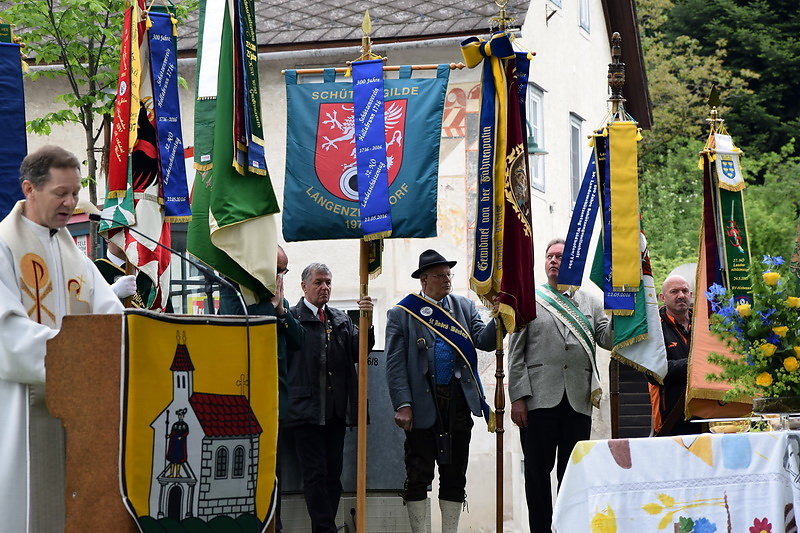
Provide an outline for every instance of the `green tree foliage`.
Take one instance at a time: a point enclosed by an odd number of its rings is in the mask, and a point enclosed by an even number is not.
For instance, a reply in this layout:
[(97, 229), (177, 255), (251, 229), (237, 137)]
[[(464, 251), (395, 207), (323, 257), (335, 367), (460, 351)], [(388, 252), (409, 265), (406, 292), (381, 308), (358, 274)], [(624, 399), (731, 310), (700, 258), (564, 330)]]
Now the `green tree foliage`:
[[(705, 0), (636, 0), (654, 118), (653, 129), (646, 133), (641, 149), (640, 198), (644, 229), (647, 234), (656, 283), (660, 283), (672, 269), (684, 263), (697, 261), (702, 195), (702, 173), (697, 166), (699, 150), (703, 147), (708, 129), (705, 119), (710, 111), (706, 101), (712, 85), (719, 87), (723, 104), (719, 109), (734, 140), (745, 152), (742, 158), (743, 172), (750, 185), (745, 191), (747, 224), (753, 258), (766, 254), (790, 257), (800, 206), (800, 189), (796, 186), (800, 163), (797, 147), (787, 129), (774, 129), (775, 123), (763, 117), (764, 111), (753, 112), (753, 102), (762, 102), (761, 87), (777, 88), (776, 75), (768, 64), (742, 59), (742, 43), (724, 32), (700, 32), (698, 28), (747, 13), (757, 8), (773, 13), (785, 13), (789, 2), (774, 2), (766, 6), (761, 1)], [(762, 51), (769, 42), (785, 51), (797, 43), (796, 37), (783, 36), (794, 43), (775, 44), (773, 36), (763, 35)], [(712, 15), (711, 6), (730, 8), (735, 3), (734, 15)], [(784, 92), (775, 100), (796, 99), (784, 78)], [(762, 14), (756, 18), (762, 22), (770, 17)], [(742, 117), (747, 117), (750, 123), (743, 125)], [(751, 20), (746, 27), (757, 25)], [(794, 12), (790, 18), (800, 19)]]
[(666, 40), (674, 40), (686, 35), (696, 40), (703, 55), (712, 57), (719, 48), (720, 41), (726, 42), (725, 68), (731, 72), (746, 70), (759, 73), (758, 78), (749, 81), (750, 93), (738, 95), (727, 103), (732, 107), (727, 116), (730, 129), (746, 140), (744, 147), (755, 154), (779, 151), (800, 125), (800, 100), (796, 97), (793, 80), (800, 68), (800, 10), (795, 0), (677, 0), (662, 26)]
[(77, 123), (82, 126), (86, 142), (87, 179), (89, 184), (90, 200), (96, 204), (97, 148), (98, 140), (102, 132), (102, 116), (111, 114), (117, 76), (124, 0), (30, 0), (15, 3), (2, 12), (2, 18), (20, 28), (18, 34), (26, 45), (25, 49), (35, 64), (44, 67), (31, 69), (27, 77), (34, 81), (42, 78), (66, 80), (70, 91), (55, 97), (56, 101), (65, 107), (28, 122), (29, 131), (42, 135), (49, 135), (53, 125)]

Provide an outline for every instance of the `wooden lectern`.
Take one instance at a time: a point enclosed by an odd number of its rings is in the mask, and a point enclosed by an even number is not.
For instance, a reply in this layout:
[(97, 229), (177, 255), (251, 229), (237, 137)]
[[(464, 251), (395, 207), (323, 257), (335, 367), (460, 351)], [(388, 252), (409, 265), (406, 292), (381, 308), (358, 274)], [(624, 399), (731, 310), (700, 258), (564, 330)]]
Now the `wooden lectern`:
[(120, 491), (119, 469), (120, 459), (120, 371), (123, 315), (81, 315), (64, 317), (61, 332), (47, 344), (46, 369), (47, 373), (46, 400), (50, 413), (61, 419), (67, 433), (65, 533), (83, 533), (93, 531), (112, 531), (120, 533), (133, 533), (139, 530), (124, 505)]

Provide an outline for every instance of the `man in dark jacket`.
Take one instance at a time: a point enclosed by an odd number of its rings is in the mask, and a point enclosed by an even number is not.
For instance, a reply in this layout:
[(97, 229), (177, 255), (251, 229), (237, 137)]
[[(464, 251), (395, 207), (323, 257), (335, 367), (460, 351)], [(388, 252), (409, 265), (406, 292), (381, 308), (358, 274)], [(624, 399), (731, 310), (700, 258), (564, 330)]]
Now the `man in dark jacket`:
[[(290, 311), (299, 320), (305, 331), (305, 342), (302, 348), (290, 353), (288, 359), (288, 393), (287, 411), (281, 425), (293, 435), (302, 473), (304, 494), (314, 533), (336, 533), (335, 519), (342, 490), (341, 481), (345, 428), (356, 423), (358, 383), (355, 365), (358, 359), (358, 329), (344, 311), (327, 306), (330, 297), (332, 276), (328, 267), (320, 263), (312, 263), (303, 270), (301, 285), (304, 296)], [(370, 296), (358, 300), (359, 310), (371, 311), (373, 306)], [(369, 350), (374, 341), (371, 328)]]
[(687, 383), (687, 367), (691, 336), (691, 312), (692, 292), (686, 279), (675, 274), (664, 281), (659, 299), (665, 304), (660, 310), (661, 322), (668, 362), (668, 370), (662, 386), (651, 381), (649, 386), (651, 398), (654, 434), (659, 436), (701, 433), (701, 424), (691, 423), (685, 420), (685, 394)]
[[(283, 424), (287, 409), (288, 394), (287, 373), (287, 353), (302, 348), (305, 333), (299, 322), (289, 311), (289, 305), (284, 296), (283, 278), (288, 271), (288, 257), (282, 247), (277, 246), (276, 290), (271, 299), (258, 302), (247, 306), (247, 315), (262, 315), (275, 316), (277, 324), (278, 385), (279, 395), (279, 435), (277, 447), (279, 457), (283, 440), (281, 436)], [(240, 315), (244, 314), (238, 295), (229, 287), (222, 285), (220, 291), (220, 301), (219, 314), (228, 315)], [(282, 531), (282, 525), (280, 517), (281, 507), (281, 465), (279, 461), (276, 466), (276, 475), (278, 479), (278, 491), (275, 518), (275, 525), (276, 531)]]

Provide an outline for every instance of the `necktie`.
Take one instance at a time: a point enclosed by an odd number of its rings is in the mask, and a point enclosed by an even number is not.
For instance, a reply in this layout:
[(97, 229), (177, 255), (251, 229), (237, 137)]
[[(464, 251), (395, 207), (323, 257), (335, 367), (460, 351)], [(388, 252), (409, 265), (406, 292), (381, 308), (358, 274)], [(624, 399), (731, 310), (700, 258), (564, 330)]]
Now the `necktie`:
[(324, 308), (320, 307), (318, 310), (318, 317), (320, 321), (320, 322), (325, 323), (325, 315)]

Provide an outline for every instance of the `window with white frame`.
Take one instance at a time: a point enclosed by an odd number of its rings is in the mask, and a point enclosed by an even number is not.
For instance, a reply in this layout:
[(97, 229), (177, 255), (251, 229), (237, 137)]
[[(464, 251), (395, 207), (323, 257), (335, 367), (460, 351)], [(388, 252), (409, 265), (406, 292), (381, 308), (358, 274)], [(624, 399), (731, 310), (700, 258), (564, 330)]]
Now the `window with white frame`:
[(544, 92), (539, 88), (529, 84), (527, 90), (526, 127), (529, 157), (530, 179), (532, 187), (544, 193), (545, 187), (544, 162), (543, 155), (546, 153), (544, 149), (543, 104)]
[(590, 6), (589, 0), (578, 0), (579, 14), (579, 24), (582, 29), (589, 33), (590, 30), (590, 16), (589, 12)]
[(583, 119), (574, 113), (570, 113), (569, 127), (570, 129), (570, 167), (571, 199), (574, 204), (579, 192), (583, 176), (583, 162), (581, 156), (586, 143), (582, 135), (582, 127)]

